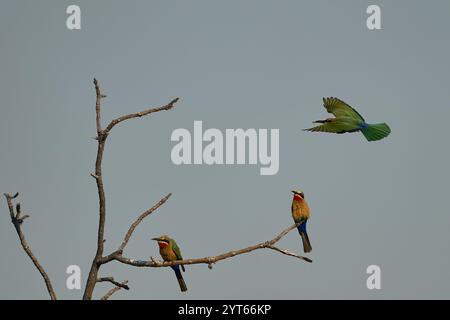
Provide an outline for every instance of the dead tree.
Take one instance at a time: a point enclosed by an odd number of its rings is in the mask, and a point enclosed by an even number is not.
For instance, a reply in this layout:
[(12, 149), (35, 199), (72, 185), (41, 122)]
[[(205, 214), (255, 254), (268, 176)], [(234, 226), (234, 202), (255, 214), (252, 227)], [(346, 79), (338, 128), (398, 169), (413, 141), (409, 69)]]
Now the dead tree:
[[(126, 257), (123, 253), (134, 231), (142, 221), (166, 202), (170, 198), (171, 192), (163, 197), (149, 209), (141, 213), (130, 226), (121, 243), (116, 250), (108, 254), (104, 254), (106, 210), (106, 200), (102, 172), (102, 163), (106, 141), (112, 129), (117, 125), (125, 121), (146, 116), (162, 111), (167, 111), (173, 109), (180, 98), (174, 99), (164, 106), (148, 109), (116, 118), (103, 128), (101, 118), (101, 100), (107, 96), (101, 92), (98, 81), (94, 79), (96, 98), (95, 110), (96, 114), (96, 128), (97, 154), (95, 164), (95, 172), (90, 174), (96, 180), (99, 201), (97, 243), (96, 252), (91, 265), (83, 295), (83, 299), (91, 300), (96, 284), (100, 282), (109, 282), (115, 286), (100, 299), (105, 300), (121, 289), (129, 290), (128, 279), (118, 283), (112, 276), (104, 277), (98, 276), (101, 266), (113, 261), (136, 267), (167, 267), (175, 265), (200, 264), (207, 264), (211, 270), (213, 265), (219, 261), (261, 249), (270, 249), (280, 253), (300, 259), (307, 262), (313, 262), (310, 259), (287, 250), (276, 247), (276, 243), (300, 224), (294, 224), (278, 233), (273, 239), (240, 249), (233, 250), (217, 255), (198, 258), (167, 262), (151, 257), (149, 261), (138, 260)], [(24, 221), (29, 215), (22, 215), (20, 203), (14, 208), (13, 200), (17, 198), (19, 194), (12, 195), (5, 193), (11, 220), (19, 237), (22, 247), (38, 270), (43, 278), (49, 294), (52, 300), (56, 300), (56, 295), (49, 277), (29, 246), (21, 228)]]

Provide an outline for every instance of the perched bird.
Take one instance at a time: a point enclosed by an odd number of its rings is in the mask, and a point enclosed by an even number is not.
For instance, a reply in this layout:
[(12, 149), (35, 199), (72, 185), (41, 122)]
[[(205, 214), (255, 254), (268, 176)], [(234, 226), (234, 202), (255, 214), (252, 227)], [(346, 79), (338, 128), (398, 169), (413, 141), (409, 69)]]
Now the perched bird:
[(312, 249), (306, 229), (307, 220), (310, 218), (310, 211), (303, 192), (299, 190), (293, 190), (294, 195), (291, 207), (291, 211), (293, 219), (297, 223), (303, 222), (297, 228), (300, 235), (302, 239), (304, 252), (307, 253), (311, 251)]
[[(175, 240), (166, 235), (164, 235), (159, 237), (151, 239), (158, 242), (160, 254), (164, 261), (168, 261), (183, 260), (180, 250)], [(180, 269), (180, 265), (171, 266), (175, 273), (181, 290), (183, 292), (187, 291), (187, 287), (182, 276)], [(181, 265), (181, 270), (185, 271), (184, 265)]]
[(323, 98), (323, 104), (327, 111), (335, 116), (334, 118), (329, 118), (322, 120), (315, 121), (314, 123), (320, 123), (322, 124), (308, 129), (304, 129), (305, 131), (318, 132), (325, 132), (341, 134), (348, 132), (354, 132), (361, 131), (368, 141), (374, 141), (382, 139), (386, 137), (390, 134), (391, 130), (386, 123), (372, 124), (366, 123), (363, 117), (358, 112), (345, 102), (337, 98), (331, 97), (327, 98)]

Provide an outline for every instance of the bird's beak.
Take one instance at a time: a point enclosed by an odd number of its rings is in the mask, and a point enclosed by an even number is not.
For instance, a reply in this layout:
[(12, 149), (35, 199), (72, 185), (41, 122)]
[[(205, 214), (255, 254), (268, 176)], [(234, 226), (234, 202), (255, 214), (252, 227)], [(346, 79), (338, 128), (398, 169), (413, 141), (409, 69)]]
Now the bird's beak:
[(152, 238), (152, 240), (156, 241), (160, 241), (162, 240), (158, 237), (154, 237), (156, 238)]
[(291, 192), (295, 194), (296, 193), (293, 189)]

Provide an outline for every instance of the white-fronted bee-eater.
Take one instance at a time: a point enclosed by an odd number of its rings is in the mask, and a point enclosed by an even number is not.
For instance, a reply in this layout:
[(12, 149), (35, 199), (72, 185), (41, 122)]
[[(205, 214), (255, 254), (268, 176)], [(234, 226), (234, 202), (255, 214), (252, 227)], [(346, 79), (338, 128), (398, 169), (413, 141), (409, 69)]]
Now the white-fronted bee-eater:
[[(151, 239), (158, 242), (159, 250), (160, 254), (164, 261), (168, 261), (183, 260), (180, 250), (175, 240), (166, 235), (165, 235)], [(187, 291), (187, 287), (181, 273), (180, 268), (184, 273), (185, 269), (184, 265), (175, 265), (170, 267), (174, 270), (181, 290), (183, 292)]]
[(292, 202), (291, 209), (292, 216), (296, 224), (302, 222), (297, 228), (300, 235), (302, 239), (304, 252), (307, 253), (311, 251), (312, 249), (308, 235), (306, 229), (307, 221), (310, 217), (310, 210), (305, 198), (303, 191), (299, 190), (292, 190), (293, 194), (294, 194)]

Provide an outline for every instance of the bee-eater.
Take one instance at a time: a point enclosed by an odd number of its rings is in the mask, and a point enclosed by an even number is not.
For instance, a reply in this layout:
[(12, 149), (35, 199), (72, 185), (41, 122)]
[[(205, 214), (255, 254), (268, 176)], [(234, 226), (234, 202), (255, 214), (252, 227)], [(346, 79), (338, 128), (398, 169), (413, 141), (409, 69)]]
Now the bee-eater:
[[(164, 261), (168, 261), (183, 260), (180, 250), (175, 240), (166, 235), (164, 235), (159, 237), (151, 239), (158, 242), (159, 250), (160, 254)], [(183, 292), (187, 291), (187, 287), (182, 276), (180, 269), (180, 265), (171, 266), (175, 273), (181, 290)], [(185, 271), (184, 265), (181, 265), (181, 270)]]
[(306, 229), (307, 220), (310, 218), (310, 211), (303, 192), (299, 190), (293, 190), (294, 195), (291, 207), (291, 211), (293, 219), (297, 223), (303, 222), (297, 228), (300, 235), (302, 239), (304, 252), (307, 253), (311, 251), (312, 249)]
[(305, 131), (318, 132), (325, 132), (341, 134), (348, 132), (355, 132), (360, 131), (368, 141), (374, 141), (382, 139), (388, 136), (391, 132), (390, 128), (386, 123), (372, 124), (366, 123), (363, 117), (358, 112), (345, 102), (337, 98), (331, 97), (327, 98), (323, 98), (323, 104), (327, 111), (335, 116), (334, 118), (329, 118), (322, 120), (315, 121), (314, 123), (320, 123), (322, 124), (308, 129), (304, 129)]

